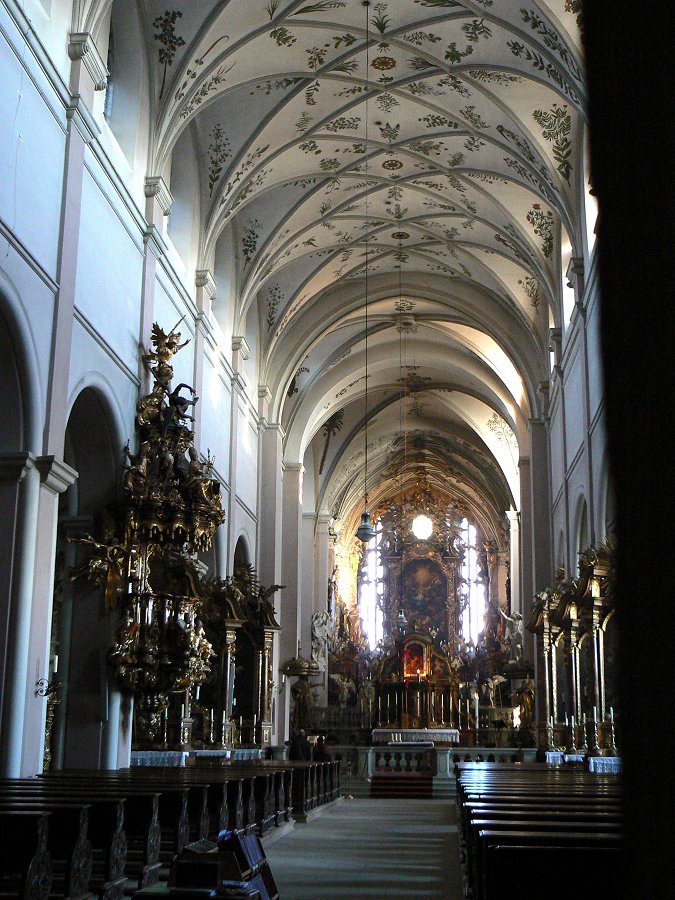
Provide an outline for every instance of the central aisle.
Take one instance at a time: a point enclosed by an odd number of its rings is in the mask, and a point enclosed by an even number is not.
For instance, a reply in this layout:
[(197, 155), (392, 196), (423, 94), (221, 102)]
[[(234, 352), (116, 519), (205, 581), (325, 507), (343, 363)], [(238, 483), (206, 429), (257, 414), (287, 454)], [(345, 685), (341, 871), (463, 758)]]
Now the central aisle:
[(368, 899), (409, 900), (416, 898), (442, 898), (446, 900), (462, 900), (458, 854), (456, 809), (453, 799), (433, 800), (383, 800), (357, 799), (336, 805), (308, 824), (296, 826), (292, 832), (267, 848), (266, 852), (280, 893), (280, 900)]

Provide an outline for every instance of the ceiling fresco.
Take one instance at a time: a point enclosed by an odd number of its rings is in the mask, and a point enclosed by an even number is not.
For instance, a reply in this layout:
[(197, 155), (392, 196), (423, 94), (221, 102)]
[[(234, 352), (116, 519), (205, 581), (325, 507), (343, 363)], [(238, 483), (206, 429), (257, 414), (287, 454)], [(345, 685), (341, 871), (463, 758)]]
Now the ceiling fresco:
[[(248, 312), (257, 308), (260, 325), (260, 380), (271, 392), (270, 418), (283, 423), (287, 461), (324, 453), (324, 423), (341, 412), (341, 426), (332, 432), (321, 476), (315, 483), (315, 504), (342, 517), (357, 503), (366, 418), (372, 447), (369, 490), (387, 491), (400, 434), (402, 404), (414, 405), (411, 424), (444, 447), (421, 464), (440, 483), (466, 482), (474, 499), (499, 511), (518, 504), (518, 458), (529, 454), (527, 421), (542, 414), (539, 386), (549, 375), (549, 328), (561, 325), (562, 245), (581, 256), (583, 205), (583, 131), (585, 95), (578, 19), (580, 4), (569, 0), (370, 0), (235, 0), (172, 3), (146, 2), (145, 23), (154, 76), (154, 170), (169, 171), (176, 142), (190, 129), (201, 153), (202, 265), (208, 269), (225, 234), (236, 248), (235, 333), (242, 333)], [(81, 30), (95, 22), (102, 4), (81, 0)], [(402, 383), (401, 343), (412, 367)], [(368, 410), (364, 402), (366, 379), (365, 328), (368, 332)]]

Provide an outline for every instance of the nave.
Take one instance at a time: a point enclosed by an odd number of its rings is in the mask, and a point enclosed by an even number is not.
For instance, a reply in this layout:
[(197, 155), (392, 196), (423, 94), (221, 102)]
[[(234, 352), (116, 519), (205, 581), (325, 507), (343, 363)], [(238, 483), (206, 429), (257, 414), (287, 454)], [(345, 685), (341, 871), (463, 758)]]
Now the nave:
[(462, 895), (457, 838), (457, 812), (453, 799), (377, 799), (357, 798), (332, 806), (319, 818), (285, 836), (268, 848), (267, 853), (281, 896), (287, 900), (314, 900), (326, 898), (367, 900), (384, 897), (400, 900), (411, 898), (442, 898), (446, 900), (461, 900)]

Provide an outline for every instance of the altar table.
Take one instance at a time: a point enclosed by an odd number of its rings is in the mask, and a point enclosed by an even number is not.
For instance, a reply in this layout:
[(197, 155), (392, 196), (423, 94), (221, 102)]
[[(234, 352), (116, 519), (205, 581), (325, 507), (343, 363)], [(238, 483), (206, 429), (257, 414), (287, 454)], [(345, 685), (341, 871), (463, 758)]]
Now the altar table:
[(406, 729), (375, 728), (372, 732), (372, 744), (384, 744), (392, 742), (403, 742), (412, 743), (427, 742), (455, 744), (459, 744), (459, 730), (451, 728)]

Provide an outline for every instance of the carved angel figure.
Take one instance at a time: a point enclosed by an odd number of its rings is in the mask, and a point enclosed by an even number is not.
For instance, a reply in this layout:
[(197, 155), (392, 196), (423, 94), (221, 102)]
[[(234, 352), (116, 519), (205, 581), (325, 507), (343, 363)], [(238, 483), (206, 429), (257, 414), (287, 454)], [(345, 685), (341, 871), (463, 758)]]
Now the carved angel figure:
[(327, 610), (322, 610), (312, 614), (311, 627), (311, 660), (318, 663), (322, 662), (322, 655), (329, 638), (329, 630), (330, 616)]
[(96, 541), (91, 535), (87, 535), (83, 538), (68, 538), (72, 542), (86, 545), (92, 548), (92, 553), (88, 561), (80, 566), (73, 569), (71, 576), (72, 582), (84, 577), (97, 587), (105, 584), (105, 610), (116, 609), (119, 596), (124, 589), (126, 567), (128, 559), (128, 549), (123, 545), (115, 542), (113, 538), (104, 543)]
[(142, 355), (143, 362), (156, 379), (166, 386), (173, 376), (173, 370), (169, 362), (175, 354), (190, 341), (188, 340), (180, 344), (181, 334), (177, 329), (182, 319), (173, 327), (167, 335), (157, 323), (153, 323), (151, 334), (153, 349)]
[(505, 623), (505, 638), (510, 650), (510, 662), (514, 663), (518, 663), (522, 661), (523, 647), (523, 619), (522, 614), (517, 611), (513, 611), (510, 617), (500, 607), (499, 612)]

